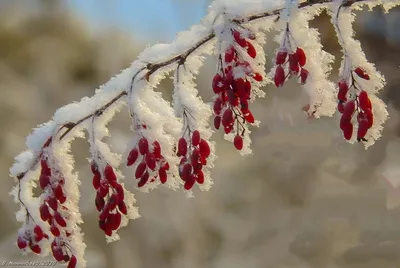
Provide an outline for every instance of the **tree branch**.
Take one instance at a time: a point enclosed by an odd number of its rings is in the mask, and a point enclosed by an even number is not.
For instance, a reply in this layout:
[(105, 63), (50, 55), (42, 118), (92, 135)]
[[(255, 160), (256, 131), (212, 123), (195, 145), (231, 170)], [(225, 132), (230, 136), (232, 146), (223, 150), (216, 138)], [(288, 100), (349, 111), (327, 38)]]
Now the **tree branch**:
[[(192, 47), (182, 53), (162, 62), (154, 63), (149, 63), (134, 74), (130, 86), (130, 91), (132, 91), (134, 81), (140, 72), (147, 70), (143, 77), (148, 81), (151, 75), (161, 68), (177, 62), (182, 66), (189, 55), (208, 42), (215, 38), (215, 33), (211, 32), (210, 34), (200, 40)], [(120, 99), (129, 93), (126, 91), (122, 91), (114, 98), (96, 110), (75, 122), (69, 122), (62, 125), (59, 130), (66, 129), (66, 131), (58, 138), (61, 140), (71, 131), (86, 120), (96, 115), (98, 116)], [(252, 15), (245, 18), (232, 20), (234, 23), (241, 24), (259, 19), (274, 16), (279, 16), (279, 13), (284, 9), (279, 9), (271, 11)], [(299, 4), (299, 8), (304, 8), (312, 6), (316, 4), (332, 3), (332, 0), (309, 0)], [(22, 180), (26, 174), (30, 170), (37, 164), (40, 157), (45, 146), (43, 146), (32, 166), (26, 171), (17, 175), (18, 180)], [(348, 0), (342, 5), (348, 7), (355, 3), (368, 2), (368, 0)]]

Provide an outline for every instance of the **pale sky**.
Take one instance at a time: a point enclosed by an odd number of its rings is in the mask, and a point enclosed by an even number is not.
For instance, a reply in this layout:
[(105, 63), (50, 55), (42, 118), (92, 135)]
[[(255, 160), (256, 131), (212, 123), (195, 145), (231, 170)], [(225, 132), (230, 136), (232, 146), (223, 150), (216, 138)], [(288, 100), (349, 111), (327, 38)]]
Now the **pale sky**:
[(68, 3), (82, 15), (90, 21), (94, 27), (111, 26), (115, 26), (141, 36), (154, 39), (167, 41), (173, 40), (176, 33), (182, 30), (187, 29), (190, 25), (199, 23), (201, 18), (206, 14), (207, 0), (83, 0), (70, 0)]

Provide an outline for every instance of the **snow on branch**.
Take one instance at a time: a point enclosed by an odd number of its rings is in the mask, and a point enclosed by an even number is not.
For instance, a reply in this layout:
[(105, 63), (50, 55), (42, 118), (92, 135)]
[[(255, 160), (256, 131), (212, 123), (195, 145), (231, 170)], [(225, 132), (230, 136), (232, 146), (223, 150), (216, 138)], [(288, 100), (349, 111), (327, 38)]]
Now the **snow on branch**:
[[(162, 184), (173, 189), (183, 188), (190, 196), (193, 189), (207, 190), (212, 186), (211, 172), (215, 159), (215, 143), (210, 140), (214, 131), (223, 128), (226, 137), (242, 155), (251, 154), (251, 127), (257, 127), (259, 123), (252, 114), (251, 107), (256, 98), (265, 97), (262, 87), (272, 82), (280, 88), (290, 79), (296, 79), (309, 95), (309, 105), (304, 109), (310, 117), (332, 116), (336, 110), (342, 114), (339, 126), (346, 140), (363, 143), (367, 149), (381, 136), (382, 126), (388, 117), (386, 106), (376, 95), (385, 85), (385, 79), (367, 59), (359, 42), (355, 40), (352, 23), (355, 18), (353, 10), (365, 5), (369, 7), (382, 6), (386, 11), (400, 4), (400, 0), (235, 0), (216, 0), (212, 4), (207, 15), (201, 23), (182, 33), (170, 44), (158, 44), (144, 50), (130, 66), (98, 89), (93, 97), (69, 104), (57, 110), (51, 121), (36, 128), (26, 139), (27, 150), (16, 157), (16, 162), (10, 169), (10, 175), (16, 178), (16, 185), (11, 193), (21, 208), (16, 219), (23, 224), (18, 234), (17, 245), (23, 252), (31, 251), (39, 255), (51, 253), (57, 261), (63, 261), (70, 267), (85, 267), (83, 237), (79, 225), (82, 221), (78, 206), (80, 181), (73, 171), (73, 158), (69, 153), (71, 140), (84, 137), (87, 131), (91, 157), (90, 166), (93, 176), (93, 186), (96, 191), (95, 205), (99, 213), (99, 226), (109, 242), (119, 239), (117, 231), (131, 220), (139, 217), (134, 196), (124, 186), (122, 173), (118, 168), (121, 162), (133, 169), (138, 190), (147, 192)], [(309, 27), (309, 21), (328, 9), (342, 49), (343, 57), (338, 85), (328, 80), (334, 56), (323, 51), (318, 31)], [(126, 104), (132, 120), (132, 137), (123, 156), (114, 153), (102, 139), (109, 135), (106, 125)], [(218, 63), (211, 85), (215, 94), (210, 107), (198, 94), (195, 79), (206, 56), (214, 54)], [(266, 43), (265, 33), (273, 28), (281, 32), (274, 38), (279, 44), (270, 73), (265, 71), (266, 59), (263, 48)], [(173, 104), (168, 103), (155, 89), (160, 81), (172, 73), (174, 78)], [(42, 191), (39, 197), (33, 197), (33, 189), (38, 183)]]

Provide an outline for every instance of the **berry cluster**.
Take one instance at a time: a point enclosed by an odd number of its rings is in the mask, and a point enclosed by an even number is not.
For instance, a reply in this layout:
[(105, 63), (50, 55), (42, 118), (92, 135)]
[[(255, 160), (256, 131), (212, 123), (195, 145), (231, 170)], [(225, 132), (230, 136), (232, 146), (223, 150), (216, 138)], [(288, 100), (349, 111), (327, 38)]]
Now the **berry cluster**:
[(96, 193), (95, 204), (98, 211), (100, 212), (99, 217), (99, 226), (107, 236), (111, 236), (113, 231), (117, 230), (120, 227), (122, 214), (127, 215), (127, 208), (124, 199), (124, 189), (121, 184), (118, 183), (116, 175), (111, 165), (107, 164), (102, 172), (100, 172), (99, 165), (94, 161), (91, 162), (91, 170), (93, 174), (93, 185), (97, 192)]
[(64, 252), (66, 252), (68, 248), (68, 244), (59, 239), (55, 238), (51, 244), (51, 248), (53, 256), (54, 256), (55, 260), (68, 262), (68, 264), (67, 268), (75, 268), (77, 263), (77, 260), (75, 255), (73, 255), (69, 256), (69, 255)]
[(69, 238), (71, 234), (67, 228), (67, 220), (69, 216), (69, 211), (67, 207), (63, 205), (67, 199), (63, 189), (65, 182), (64, 178), (61, 172), (49, 166), (49, 158), (43, 155), (41, 159), (41, 171), (39, 180), (40, 186), (46, 193), (47, 196), (44, 200), (39, 209), (41, 219), (48, 222), (50, 226), (50, 231), (54, 237), (51, 246), (53, 256), (58, 261), (62, 261), (69, 262), (68, 267), (76, 267), (76, 258), (73, 254), (68, 244)]
[(184, 137), (181, 137), (178, 142), (177, 155), (182, 157), (179, 166), (179, 174), (181, 178), (184, 182), (184, 188), (189, 191), (197, 181), (198, 184), (204, 184), (204, 179), (203, 166), (207, 164), (207, 159), (210, 155), (211, 151), (209, 145), (207, 141), (201, 138), (199, 130), (194, 130), (191, 136), (191, 141), (189, 144)]
[(130, 166), (134, 164), (139, 160), (140, 162), (137, 166), (135, 172), (135, 178), (140, 179), (137, 186), (142, 187), (148, 182), (153, 182), (158, 176), (160, 181), (163, 185), (167, 180), (167, 172), (169, 169), (169, 164), (166, 160), (162, 154), (160, 143), (158, 141), (154, 141), (150, 147), (148, 139), (143, 137), (139, 141), (137, 145), (129, 152), (127, 159), (127, 166)]
[[(366, 91), (362, 90), (358, 87), (353, 75), (351, 73), (351, 86), (347, 83), (346, 79), (341, 79), (338, 83), (339, 90), (338, 93), (338, 111), (342, 114), (340, 122), (340, 127), (346, 140), (350, 140), (353, 135), (353, 126), (352, 119), (354, 114), (357, 113), (358, 130), (357, 133), (357, 141), (367, 141), (364, 137), (373, 124), (373, 115), (371, 102)], [(369, 76), (361, 67), (357, 67), (353, 72), (362, 79), (369, 80)], [(349, 94), (352, 89), (355, 92), (353, 97)]]
[[(300, 80), (300, 84), (305, 84), (309, 74), (309, 72), (303, 67), (306, 63), (306, 55), (303, 49), (297, 47), (296, 51), (289, 54), (286, 48), (281, 48), (278, 52), (276, 56), (276, 62), (277, 66), (275, 72), (274, 78), (274, 82), (277, 87), (283, 86), (284, 82), (293, 75), (297, 75)], [(287, 75), (285, 74), (285, 65), (289, 65), (287, 67)]]
[[(215, 129), (219, 129), (222, 122), (226, 134), (231, 133), (234, 127), (235, 120), (237, 124), (237, 133), (234, 144), (237, 149), (241, 150), (243, 146), (243, 137), (245, 129), (244, 122), (254, 123), (254, 117), (250, 110), (248, 101), (251, 99), (251, 87), (252, 89), (251, 79), (259, 82), (264, 79), (259, 73), (255, 72), (248, 61), (245, 61), (241, 55), (241, 51), (237, 49), (237, 46), (232, 45), (225, 51), (223, 63), (220, 55), (220, 70), (214, 77), (212, 83), (213, 90), (217, 97), (214, 102), (213, 110), (215, 115), (214, 122)], [(249, 40), (255, 40), (255, 35), (251, 33), (247, 35), (248, 40), (242, 37), (241, 33), (233, 29), (232, 33), (234, 41), (242, 48), (246, 50), (247, 54), (252, 58), (255, 58), (257, 54), (253, 45)]]
[(49, 239), (48, 235), (45, 233), (39, 225), (35, 225), (33, 229), (27, 230), (29, 229), (25, 229), (23, 233), (19, 235), (17, 241), (17, 245), (20, 249), (25, 250), (29, 245), (29, 247), (33, 253), (40, 254), (41, 252), (41, 248), (39, 244), (38, 243), (44, 238)]

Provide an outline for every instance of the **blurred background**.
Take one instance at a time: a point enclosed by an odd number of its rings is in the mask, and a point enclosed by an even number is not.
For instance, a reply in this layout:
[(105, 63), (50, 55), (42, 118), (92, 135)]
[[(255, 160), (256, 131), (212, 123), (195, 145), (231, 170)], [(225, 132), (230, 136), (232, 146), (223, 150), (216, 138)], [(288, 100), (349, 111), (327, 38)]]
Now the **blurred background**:
[[(76, 140), (71, 148), (76, 158), (76, 168), (82, 181), (81, 189), (84, 194), (81, 201), (88, 267), (95, 268), (131, 267), (138, 268), (195, 268), (200, 267), (227, 268), (400, 268), (400, 190), (391, 185), (400, 182), (400, 68), (400, 8), (393, 9), (386, 15), (377, 7), (373, 12), (359, 11), (356, 23), (357, 38), (361, 40), (367, 56), (387, 78), (387, 85), (380, 95), (389, 106), (390, 120), (386, 123), (382, 139), (367, 151), (359, 144), (350, 145), (343, 141), (338, 126), (338, 117), (315, 120), (308, 120), (300, 108), (307, 103), (307, 97), (296, 84), (290, 83), (283, 88), (266, 87), (267, 99), (256, 100), (254, 113), (262, 122), (259, 128), (253, 130), (254, 155), (243, 158), (223, 138), (219, 131), (214, 135), (219, 158), (213, 171), (214, 187), (208, 192), (196, 191), (196, 198), (187, 199), (183, 193), (160, 188), (148, 194), (137, 192), (129, 170), (125, 170), (127, 188), (135, 193), (141, 217), (119, 232), (122, 240), (107, 245), (102, 231), (97, 228), (97, 212), (94, 208), (94, 199), (87, 159), (89, 155), (85, 140)], [(172, 41), (176, 33), (198, 22), (205, 15), (209, 0), (69, 0), (0, 0), (0, 173), (3, 179), (0, 191), (0, 261), (38, 260), (34, 255), (22, 256), (15, 244), (18, 227), (14, 213), (19, 209), (8, 194), (15, 182), (7, 175), (14, 156), (24, 149), (25, 138), (34, 126), (49, 120), (57, 108), (86, 96), (91, 96), (96, 88), (131, 63), (144, 47), (155, 43)], [(130, 138), (128, 113), (124, 109), (110, 125), (112, 135), (108, 140), (115, 152), (123, 152)], [(335, 70), (339, 67), (341, 54), (329, 18), (323, 13), (311, 23), (320, 30), (324, 49), (338, 57), (334, 66)], [(215, 59), (208, 59), (197, 80), (202, 97), (208, 102), (212, 94), (210, 87), (212, 74), (215, 69)], [(276, 33), (270, 32), (266, 48), (268, 68), (276, 45), (271, 39)], [(167, 78), (159, 87), (167, 99), (171, 99), (171, 81)], [(338, 74), (334, 70), (332, 80)]]

